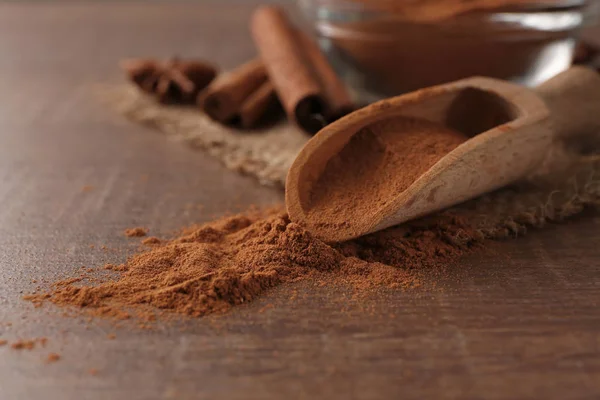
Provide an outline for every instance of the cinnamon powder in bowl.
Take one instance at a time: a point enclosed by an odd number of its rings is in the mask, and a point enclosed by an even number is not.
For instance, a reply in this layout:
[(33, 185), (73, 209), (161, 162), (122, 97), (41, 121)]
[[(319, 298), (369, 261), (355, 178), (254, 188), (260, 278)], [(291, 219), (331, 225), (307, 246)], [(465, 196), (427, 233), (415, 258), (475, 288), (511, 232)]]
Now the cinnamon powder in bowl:
[(581, 27), (594, 16), (593, 3), (580, 0), (405, 0), (393, 1), (381, 0), (367, 1), (363, 0), (343, 1), (302, 0), (300, 4), (313, 23), (320, 38), (322, 47), (345, 81), (357, 91), (363, 101), (370, 101), (472, 76), (487, 76), (513, 81), (531, 86), (535, 86), (568, 68), (571, 63), (576, 38)]

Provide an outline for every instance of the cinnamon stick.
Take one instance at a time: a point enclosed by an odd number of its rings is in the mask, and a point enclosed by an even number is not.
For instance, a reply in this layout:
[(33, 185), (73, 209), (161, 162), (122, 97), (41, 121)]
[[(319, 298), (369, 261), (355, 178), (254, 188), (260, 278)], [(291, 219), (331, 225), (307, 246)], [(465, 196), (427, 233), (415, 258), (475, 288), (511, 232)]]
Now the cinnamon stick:
[(600, 54), (600, 49), (588, 43), (583, 41), (576, 42), (573, 58), (573, 64), (588, 64), (594, 61)]
[(198, 96), (198, 102), (203, 110), (214, 120), (225, 123), (231, 122), (239, 116), (243, 104), (251, 94), (267, 81), (267, 73), (265, 67), (260, 59), (256, 59), (246, 63), (232, 71), (229, 75), (217, 80)]
[(240, 125), (244, 128), (252, 128), (258, 125), (268, 113), (269, 111), (274, 110), (278, 102), (277, 96), (273, 84), (269, 81), (265, 81), (260, 87), (245, 100), (239, 113), (240, 115)]
[(320, 83), (324, 89), (327, 103), (327, 113), (326, 118), (328, 123), (332, 122), (349, 113), (355, 110), (355, 106), (349, 92), (346, 87), (314, 40), (301, 30), (297, 30), (297, 34), (302, 42), (303, 46), (316, 74), (320, 81)]
[(288, 117), (304, 130), (311, 133), (315, 133), (326, 125), (326, 98), (324, 89), (316, 75), (294, 27), (281, 9), (274, 6), (261, 6), (254, 12), (251, 23), (251, 29), (254, 40), (263, 61)]

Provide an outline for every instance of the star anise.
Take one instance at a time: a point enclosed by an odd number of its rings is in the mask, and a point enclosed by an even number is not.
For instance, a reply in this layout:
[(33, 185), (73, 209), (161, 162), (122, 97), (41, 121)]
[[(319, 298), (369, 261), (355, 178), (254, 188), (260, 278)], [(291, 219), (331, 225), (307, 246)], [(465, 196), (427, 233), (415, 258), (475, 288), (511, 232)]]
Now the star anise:
[(121, 63), (121, 67), (126, 73), (129, 79), (147, 93), (154, 95), (160, 103), (177, 104), (193, 104), (199, 92), (208, 86), (217, 75), (217, 69), (208, 63), (192, 60), (181, 60), (176, 58), (165, 61), (150, 59), (136, 59), (126, 60)]

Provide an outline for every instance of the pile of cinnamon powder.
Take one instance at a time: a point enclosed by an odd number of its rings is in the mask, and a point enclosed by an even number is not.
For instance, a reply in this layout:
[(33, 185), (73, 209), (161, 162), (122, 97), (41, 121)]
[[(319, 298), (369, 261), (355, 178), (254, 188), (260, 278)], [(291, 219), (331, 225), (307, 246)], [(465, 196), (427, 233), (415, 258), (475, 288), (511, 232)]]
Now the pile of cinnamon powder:
[[(531, 226), (543, 226), (548, 221), (559, 221), (590, 207), (600, 207), (600, 187), (594, 178), (600, 170), (600, 159), (556, 149), (544, 168), (545, 172), (520, 187), (510, 188), (487, 195), (445, 212), (342, 243), (330, 244), (320, 240), (300, 225), (291, 221), (282, 206), (266, 210), (251, 210), (236, 216), (226, 217), (187, 229), (173, 239), (148, 238), (144, 242), (147, 248), (120, 265), (105, 265), (116, 275), (97, 284), (77, 278), (56, 282), (48, 293), (25, 297), (37, 305), (47, 301), (63, 306), (76, 306), (92, 315), (120, 319), (135, 317), (150, 321), (165, 312), (196, 316), (225, 311), (233, 306), (251, 301), (275, 286), (304, 279), (348, 284), (357, 289), (384, 287), (409, 288), (419, 286), (423, 271), (441, 271), (459, 256), (488, 240), (523, 234)], [(427, 130), (434, 140), (426, 140), (408, 133), (410, 129), (399, 136), (418, 150), (416, 157), (383, 133), (379, 139), (387, 141), (384, 146), (365, 132), (354, 140), (327, 169), (346, 183), (360, 186), (359, 176), (361, 162), (348, 163), (357, 149), (370, 149), (369, 156), (357, 157), (362, 162), (372, 163), (367, 169), (391, 174), (395, 180), (366, 180), (365, 189), (371, 189), (372, 204), (385, 199), (386, 190), (399, 191), (438, 158), (461, 143), (466, 138), (453, 132)], [(337, 184), (326, 175), (322, 183)], [(384, 153), (392, 146), (397, 157)], [(336, 194), (325, 191), (323, 199)], [(319, 204), (318, 195), (313, 200)]]
[(235, 305), (251, 301), (270, 288), (285, 283), (311, 277), (321, 279), (329, 277), (360, 289), (376, 286), (411, 287), (419, 285), (417, 267), (442, 264), (463, 253), (477, 243), (479, 236), (462, 221), (451, 217), (439, 219), (432, 225), (420, 227), (396, 227), (352, 241), (335, 245), (329, 245), (317, 239), (299, 225), (291, 222), (281, 208), (265, 211), (250, 211), (244, 214), (225, 218), (187, 230), (178, 237), (154, 244), (152, 248), (135, 255), (119, 266), (108, 266), (120, 276), (95, 286), (74, 282), (58, 284), (48, 294), (28, 296), (29, 300), (38, 303), (48, 300), (59, 305), (80, 307), (95, 315), (123, 319), (133, 316), (148, 317), (148, 306), (195, 317), (226, 310)]

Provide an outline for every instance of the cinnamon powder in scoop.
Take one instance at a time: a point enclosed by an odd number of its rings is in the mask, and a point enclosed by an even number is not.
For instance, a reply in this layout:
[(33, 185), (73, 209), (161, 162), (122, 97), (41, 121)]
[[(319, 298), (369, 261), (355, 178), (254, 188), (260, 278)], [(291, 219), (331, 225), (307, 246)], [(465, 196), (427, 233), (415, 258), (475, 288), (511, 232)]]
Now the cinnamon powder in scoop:
[(365, 220), (369, 221), (443, 157), (469, 138), (466, 135), (438, 124), (424, 120), (399, 117), (375, 123), (355, 134), (340, 152), (328, 161), (322, 174), (315, 183), (311, 191), (308, 219), (313, 226), (330, 226), (343, 224), (347, 221)]

